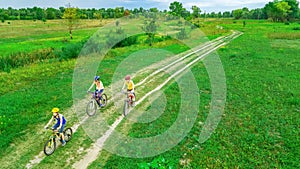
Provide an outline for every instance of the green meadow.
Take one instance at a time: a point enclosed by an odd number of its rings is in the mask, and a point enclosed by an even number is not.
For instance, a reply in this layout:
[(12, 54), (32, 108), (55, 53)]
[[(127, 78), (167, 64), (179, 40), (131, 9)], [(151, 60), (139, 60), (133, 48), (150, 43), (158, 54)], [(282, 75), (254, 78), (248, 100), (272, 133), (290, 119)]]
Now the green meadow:
[[(195, 64), (191, 70), (195, 76), (200, 93), (199, 111), (194, 125), (185, 138), (177, 145), (171, 149), (155, 157), (143, 158), (127, 158), (118, 156), (103, 150), (98, 157), (88, 168), (96, 168), (165, 168), (299, 168), (300, 120), (300, 61), (299, 57), (300, 49), (300, 23), (283, 24), (266, 21), (246, 20), (246, 26), (241, 20), (223, 19), (194, 21), (203, 23), (200, 29), (211, 39), (228, 34), (231, 29), (245, 33), (227, 45), (220, 48), (217, 52), (222, 62), (226, 77), (227, 93), (225, 111), (217, 128), (208, 140), (200, 145), (198, 141), (199, 135), (209, 111), (212, 92), (207, 72), (202, 62)], [(60, 108), (63, 112), (72, 107), (72, 80), (76, 59), (72, 58), (64, 60), (45, 59), (45, 61), (29, 64), (15, 68), (11, 68), (10, 72), (0, 71), (0, 78), (0, 144), (0, 165), (6, 168), (23, 168), (31, 160), (43, 150), (43, 145), (50, 133), (43, 131), (43, 127), (48, 121), (51, 116), (50, 110), (55, 106)], [(1, 57), (6, 57), (15, 53), (30, 53), (51, 48), (57, 49), (86, 40), (103, 25), (114, 20), (92, 21), (82, 21), (75, 30), (73, 34), (73, 40), (69, 40), (68, 32), (61, 22), (55, 20), (46, 22), (36, 21), (14, 21), (1, 23), (1, 29), (0, 49)], [(139, 138), (153, 136), (164, 132), (176, 120), (179, 110), (180, 96), (177, 83), (172, 83), (162, 89), (168, 101), (166, 108), (159, 118), (146, 124), (133, 123), (129, 126), (122, 123), (116, 128), (130, 136)], [(81, 159), (92, 144), (91, 140), (80, 126), (71, 141), (63, 148), (59, 147), (53, 155), (44, 158), (35, 168), (47, 168), (51, 165), (55, 168), (71, 168), (72, 164)], [(108, 79), (104, 85), (110, 85), (112, 77), (119, 63), (133, 53), (149, 47), (141, 43), (145, 36), (141, 34), (140, 43), (125, 47), (112, 49), (102, 62), (98, 70), (103, 79)], [(171, 39), (166, 39), (161, 42), (155, 42), (151, 48), (163, 49), (175, 53), (180, 53), (189, 49), (183, 44)], [(69, 127), (79, 121), (74, 111), (65, 112)], [(215, 29), (217, 25), (222, 26), (222, 31)]]

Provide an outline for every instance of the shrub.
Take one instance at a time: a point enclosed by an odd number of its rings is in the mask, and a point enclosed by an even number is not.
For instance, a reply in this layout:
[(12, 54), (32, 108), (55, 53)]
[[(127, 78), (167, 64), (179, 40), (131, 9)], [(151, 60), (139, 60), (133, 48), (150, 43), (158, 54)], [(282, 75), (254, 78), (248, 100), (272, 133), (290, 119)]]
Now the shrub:
[(138, 35), (136, 35), (134, 36), (126, 37), (126, 38), (122, 40), (113, 47), (113, 48), (120, 47), (130, 46), (136, 44), (137, 44)]
[(58, 57), (60, 61), (65, 60), (76, 58), (77, 58), (83, 46), (83, 44), (81, 43), (78, 43), (74, 44), (70, 44), (62, 48), (60, 52), (56, 53), (58, 54)]
[(300, 30), (300, 27), (294, 27), (293, 30)]
[(41, 62), (43, 62), (50, 59), (57, 58), (61, 61), (62, 60), (66, 60), (74, 58), (77, 58), (82, 48), (85, 41), (84, 41), (74, 44), (70, 44), (58, 50), (54, 50), (54, 48), (50, 48), (44, 49), (39, 50), (28, 53), (23, 53), (21, 52), (12, 54), (8, 56), (0, 57), (0, 71), (8, 72), (9, 73), (12, 68), (15, 68), (20, 67), (34, 63)]
[(184, 28), (182, 28), (179, 33), (176, 34), (178, 35), (176, 35), (178, 39), (182, 40), (187, 38), (188, 36)]

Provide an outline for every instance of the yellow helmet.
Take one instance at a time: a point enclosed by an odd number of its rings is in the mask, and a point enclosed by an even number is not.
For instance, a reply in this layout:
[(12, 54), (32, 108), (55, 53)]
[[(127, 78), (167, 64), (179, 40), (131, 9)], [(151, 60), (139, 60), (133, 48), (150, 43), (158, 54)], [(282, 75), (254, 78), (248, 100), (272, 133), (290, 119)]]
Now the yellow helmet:
[(54, 113), (59, 112), (59, 108), (53, 108), (52, 111)]

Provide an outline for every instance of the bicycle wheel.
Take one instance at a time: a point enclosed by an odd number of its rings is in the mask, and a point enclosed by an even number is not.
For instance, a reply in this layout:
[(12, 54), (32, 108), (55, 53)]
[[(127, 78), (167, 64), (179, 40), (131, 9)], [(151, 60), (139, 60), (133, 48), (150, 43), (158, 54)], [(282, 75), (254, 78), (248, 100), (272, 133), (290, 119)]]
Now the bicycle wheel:
[(70, 141), (71, 137), (72, 137), (72, 133), (73, 133), (71, 128), (68, 128), (64, 130), (64, 138), (66, 142)]
[(127, 116), (129, 110), (129, 106), (127, 101), (124, 101), (123, 114), (125, 116)]
[(95, 100), (90, 100), (92, 101), (89, 101), (86, 108), (86, 112), (89, 116), (93, 116), (96, 112), (97, 109), (97, 105)]
[(47, 141), (44, 146), (44, 153), (48, 156), (54, 153), (54, 152), (56, 148), (56, 141), (54, 140), (52, 141), (51, 139)]
[(102, 107), (105, 107), (107, 103), (107, 95), (106, 94), (102, 94), (100, 102), (102, 105)]

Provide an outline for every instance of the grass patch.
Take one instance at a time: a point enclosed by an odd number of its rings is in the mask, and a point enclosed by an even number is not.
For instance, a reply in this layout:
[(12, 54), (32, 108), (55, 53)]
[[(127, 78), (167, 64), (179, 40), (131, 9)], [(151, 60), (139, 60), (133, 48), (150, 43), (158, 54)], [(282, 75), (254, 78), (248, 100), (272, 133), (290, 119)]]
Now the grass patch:
[(300, 39), (300, 32), (296, 32), (298, 33), (272, 33), (268, 34), (268, 37), (271, 39), (286, 39), (291, 40)]

